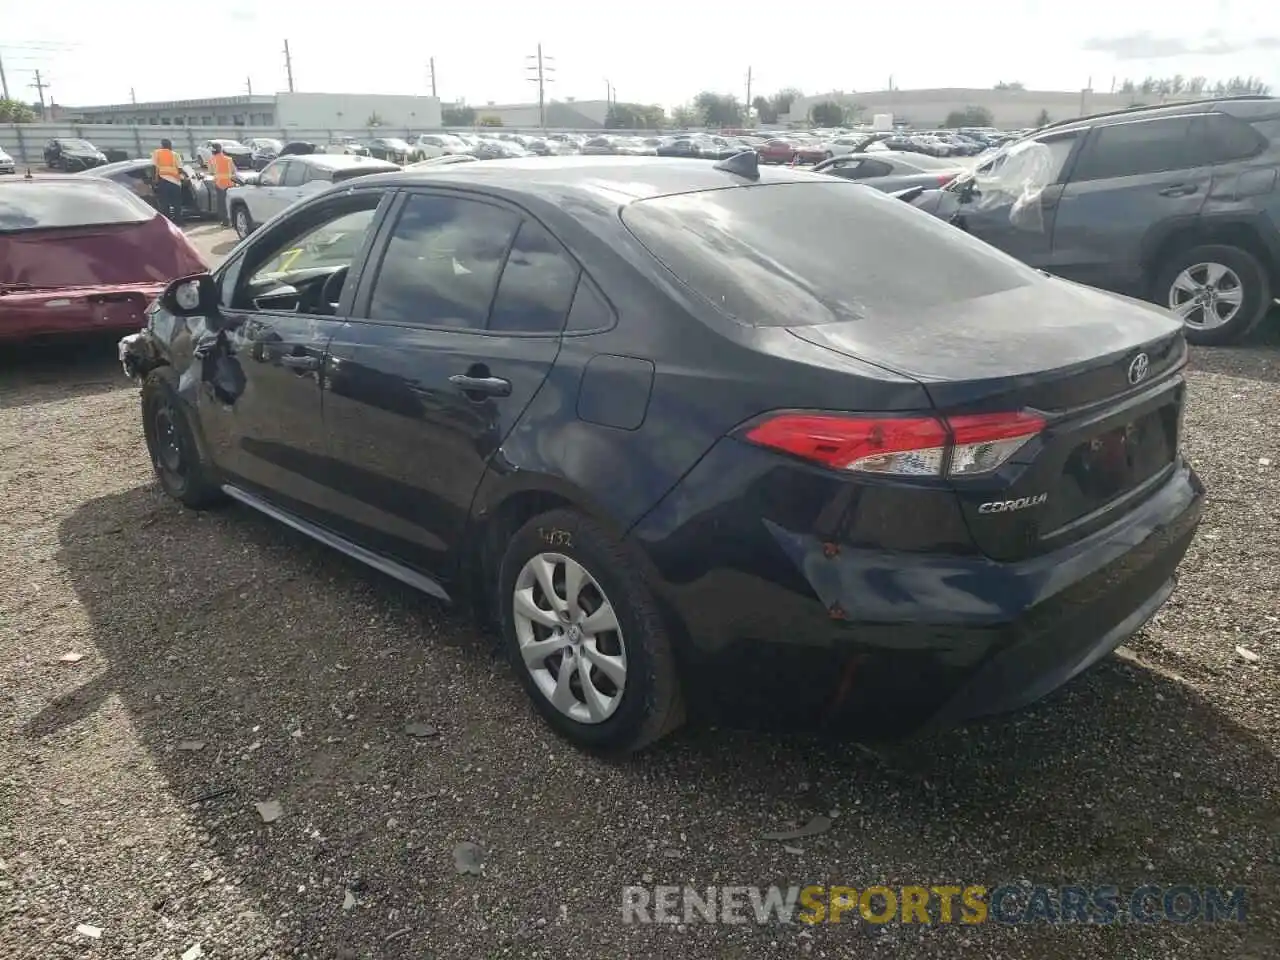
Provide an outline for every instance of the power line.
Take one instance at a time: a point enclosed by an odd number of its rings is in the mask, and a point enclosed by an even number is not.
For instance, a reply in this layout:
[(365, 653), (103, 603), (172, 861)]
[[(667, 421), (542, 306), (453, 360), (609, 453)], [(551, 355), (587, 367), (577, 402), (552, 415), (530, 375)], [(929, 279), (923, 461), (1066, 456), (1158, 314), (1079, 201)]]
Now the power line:
[(545, 98), (545, 85), (554, 81), (554, 58), (543, 54), (541, 45), (539, 42), (536, 54), (527, 56), (526, 60), (530, 61), (525, 68), (532, 74), (527, 79), (531, 82), (536, 82), (538, 86), (538, 95), (540, 122), (541, 128), (546, 129)]

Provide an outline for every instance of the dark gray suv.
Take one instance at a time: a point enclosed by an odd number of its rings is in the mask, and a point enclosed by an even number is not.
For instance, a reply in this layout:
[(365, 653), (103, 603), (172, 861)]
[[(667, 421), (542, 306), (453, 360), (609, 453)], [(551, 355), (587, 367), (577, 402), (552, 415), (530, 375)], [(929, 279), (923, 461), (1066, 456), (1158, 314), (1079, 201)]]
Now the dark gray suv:
[(979, 164), (972, 174), (917, 198), (915, 204), (1036, 267), (1065, 278), (1158, 303), (1182, 318), (1189, 341), (1206, 345), (1238, 341), (1265, 317), (1280, 280), (1280, 98), (1254, 96), (1216, 99), (1149, 108), (1137, 108), (1049, 125)]

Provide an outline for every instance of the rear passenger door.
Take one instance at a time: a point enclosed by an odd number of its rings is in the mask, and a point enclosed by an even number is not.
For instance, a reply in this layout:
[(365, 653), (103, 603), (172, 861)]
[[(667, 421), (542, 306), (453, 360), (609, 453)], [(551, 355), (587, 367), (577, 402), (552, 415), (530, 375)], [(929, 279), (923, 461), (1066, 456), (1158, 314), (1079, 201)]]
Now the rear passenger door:
[(465, 532), (473, 496), (491, 459), (545, 380), (560, 350), (560, 336), (579, 280), (579, 267), (542, 225), (518, 209), (497, 202), (439, 192), (412, 192), (402, 195), (363, 274), (351, 317), (336, 333), (328, 349), (325, 415), (331, 457), (343, 474), (333, 503), (346, 535), (372, 549), (445, 579), (453, 573), (457, 548)]
[(1142, 256), (1151, 233), (1166, 233), (1196, 220), (1207, 196), (1212, 179), (1212, 167), (1196, 148), (1192, 130), (1199, 117), (1174, 116), (1124, 122), (1094, 128), (1085, 143), (1061, 197), (1054, 226), (1052, 258), (1047, 269), (1066, 278), (1139, 297), (1147, 294)]

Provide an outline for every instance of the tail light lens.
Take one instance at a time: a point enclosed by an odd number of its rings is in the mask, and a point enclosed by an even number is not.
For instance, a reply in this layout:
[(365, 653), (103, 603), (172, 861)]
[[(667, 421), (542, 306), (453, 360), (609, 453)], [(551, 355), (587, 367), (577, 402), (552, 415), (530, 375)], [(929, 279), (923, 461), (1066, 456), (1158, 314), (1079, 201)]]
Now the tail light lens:
[(974, 476), (998, 469), (1046, 425), (1042, 417), (1021, 412), (944, 417), (864, 417), (833, 414), (786, 413), (774, 416), (745, 431), (746, 441), (796, 456), (832, 469), (867, 474), (902, 476)]
[(942, 174), (938, 176), (938, 184), (940, 187), (946, 185), (955, 179), (958, 174)]

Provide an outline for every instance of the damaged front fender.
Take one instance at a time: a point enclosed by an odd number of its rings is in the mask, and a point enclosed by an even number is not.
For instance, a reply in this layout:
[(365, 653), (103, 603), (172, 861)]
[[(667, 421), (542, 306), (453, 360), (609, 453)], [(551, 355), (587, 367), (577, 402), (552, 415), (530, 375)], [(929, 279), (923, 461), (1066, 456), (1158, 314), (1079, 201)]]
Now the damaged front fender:
[(211, 329), (201, 317), (181, 318), (172, 316), (156, 305), (148, 313), (148, 328), (119, 340), (118, 354), (125, 376), (140, 384), (154, 369), (167, 365), (175, 374), (178, 394), (195, 403), (202, 383), (223, 405), (232, 405), (243, 393), (246, 383), (244, 371), (234, 354), (233, 346), (225, 329)]

